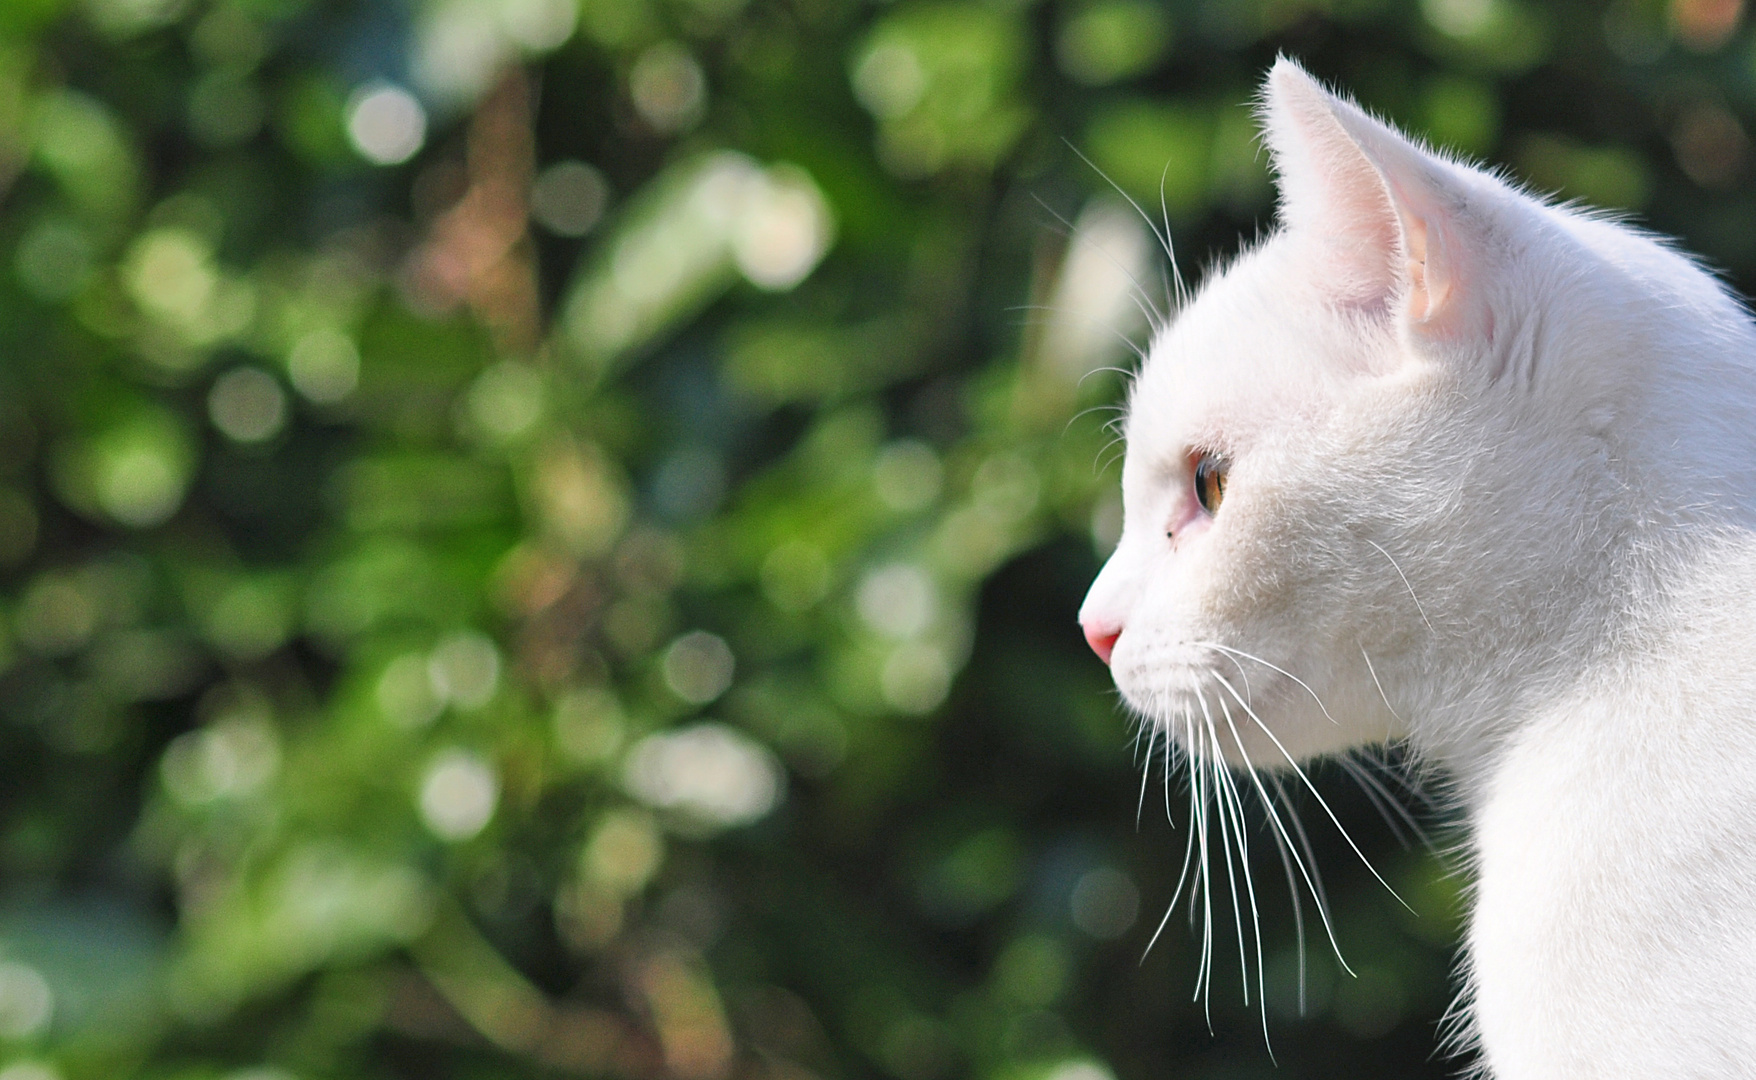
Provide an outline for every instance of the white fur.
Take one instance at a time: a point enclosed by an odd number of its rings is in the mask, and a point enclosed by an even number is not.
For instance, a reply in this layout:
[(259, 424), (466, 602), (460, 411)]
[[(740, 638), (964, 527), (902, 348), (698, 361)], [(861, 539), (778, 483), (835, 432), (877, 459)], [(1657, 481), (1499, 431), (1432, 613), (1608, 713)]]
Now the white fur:
[[(1267, 79), (1263, 117), (1282, 196), (1280, 229), (1216, 276), (1153, 342), (1126, 417), (1125, 532), (1080, 613), (1100, 633), (1116, 632), (1113, 677), (1129, 705), (1193, 756), (1264, 767), (1399, 739), (1451, 777), (1469, 820), (1476, 890), (1467, 943), (1465, 1003), (1485, 1071), (1500, 1080), (1756, 1076), (1756, 472), (1756, 331), (1742, 306), (1696, 265), (1654, 239), (1585, 212), (1547, 205), (1491, 175), (1420, 148), (1280, 60)], [(1207, 452), (1231, 463), (1224, 505), (1167, 537), (1167, 526), (1190, 516), (1192, 455)], [(1240, 733), (1199, 724), (1227, 701)], [(1248, 722), (1219, 679), (1241, 690), (1264, 725)]]

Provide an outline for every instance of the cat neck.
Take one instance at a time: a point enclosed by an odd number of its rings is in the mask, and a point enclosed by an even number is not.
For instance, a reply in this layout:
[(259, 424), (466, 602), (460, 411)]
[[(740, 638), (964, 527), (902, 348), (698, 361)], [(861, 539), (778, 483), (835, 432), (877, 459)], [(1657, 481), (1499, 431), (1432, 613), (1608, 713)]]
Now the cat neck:
[(1497, 755), (1470, 814), (1476, 897), (1468, 938), (1474, 1022), (1500, 1076), (1740, 1076), (1756, 1045), (1745, 1011), (1756, 992), (1756, 975), (1747, 964), (1756, 940), (1749, 918), (1749, 808), (1756, 790), (1756, 729), (1746, 705), (1756, 691), (1756, 673), (1746, 661), (1756, 647), (1756, 613), (1742, 596), (1756, 577), (1756, 541), (1723, 535), (1673, 585), (1642, 630), (1516, 731)]
[[(1571, 761), (1583, 768), (1611, 769), (1641, 762), (1653, 794), (1674, 790), (1649, 776), (1668, 775), (1681, 782), (1703, 755), (1750, 754), (1756, 776), (1756, 727), (1746, 718), (1747, 702), (1756, 696), (1756, 672), (1746, 658), (1756, 654), (1756, 599), (1748, 584), (1756, 579), (1756, 532), (1719, 521), (1670, 521), (1629, 533), (1599, 579), (1556, 583), (1574, 605), (1564, 625), (1543, 628), (1523, 656), (1523, 671), (1465, 668), (1475, 687), (1442, 698), (1443, 688), (1432, 684), (1433, 707), (1411, 724), (1411, 741), (1424, 759), (1440, 767), (1466, 814), (1475, 819), (1494, 803), (1530, 786), (1529, 770)], [(1453, 641), (1431, 647), (1451, 658), (1473, 646)], [(1562, 777), (1552, 773), (1543, 785), (1567, 787)]]

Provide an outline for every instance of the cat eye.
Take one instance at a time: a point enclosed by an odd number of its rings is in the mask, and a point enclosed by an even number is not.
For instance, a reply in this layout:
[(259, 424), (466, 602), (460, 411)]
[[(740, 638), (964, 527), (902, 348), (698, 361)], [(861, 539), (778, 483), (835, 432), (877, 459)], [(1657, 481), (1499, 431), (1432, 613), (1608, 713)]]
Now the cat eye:
[(1200, 505), (1211, 515), (1216, 513), (1224, 497), (1227, 477), (1227, 467), (1224, 462), (1210, 455), (1204, 454), (1197, 459), (1194, 472), (1194, 489)]

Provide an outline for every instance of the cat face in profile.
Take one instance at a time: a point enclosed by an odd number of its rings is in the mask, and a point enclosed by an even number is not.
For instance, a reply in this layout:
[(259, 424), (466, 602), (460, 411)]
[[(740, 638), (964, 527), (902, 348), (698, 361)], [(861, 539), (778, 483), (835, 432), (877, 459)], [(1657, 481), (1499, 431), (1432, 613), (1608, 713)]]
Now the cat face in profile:
[[(1591, 213), (1547, 204), (1488, 173), (1419, 147), (1280, 60), (1268, 77), (1261, 111), (1281, 197), (1277, 230), (1211, 278), (1152, 343), (1127, 403), (1122, 538), (1085, 600), (1080, 621), (1150, 739), (1192, 760), (1190, 853), (1184, 859), (1204, 910), (1203, 978), (1213, 951), (1213, 849), (1243, 853), (1246, 799), (1259, 796), (1294, 890), (1321, 894), (1269, 789), (1306, 759), (1398, 739), (1449, 778), (1466, 822), (1473, 887), (1461, 1010), (1487, 1073), (1500, 1078), (1756, 1076), (1756, 726), (1749, 720), (1756, 656), (1756, 333), (1743, 306), (1706, 272), (1655, 239)], [(1246, 984), (1263, 989), (1259, 934), (1255, 964), (1241, 954)]]
[[(1493, 176), (1429, 152), (1325, 90), (1284, 59), (1269, 76), (1262, 112), (1281, 191), (1280, 229), (1209, 282), (1153, 343), (1128, 401), (1122, 539), (1087, 597), (1080, 619), (1129, 706), (1188, 750), (1262, 768), (1404, 736), (1438, 758), (1471, 754), (1532, 696), (1548, 692), (1620, 617), (1639, 519), (1683, 521), (1716, 512), (1677, 479), (1697, 470), (1725, 487), (1748, 486), (1749, 465), (1698, 447), (1656, 447), (1695, 407), (1653, 384), (1642, 366), (1671, 319), (1684, 340), (1737, 316), (1731, 300), (1681, 256), (1605, 220), (1544, 205)], [(1672, 310), (1654, 315), (1627, 294), (1656, 287)]]

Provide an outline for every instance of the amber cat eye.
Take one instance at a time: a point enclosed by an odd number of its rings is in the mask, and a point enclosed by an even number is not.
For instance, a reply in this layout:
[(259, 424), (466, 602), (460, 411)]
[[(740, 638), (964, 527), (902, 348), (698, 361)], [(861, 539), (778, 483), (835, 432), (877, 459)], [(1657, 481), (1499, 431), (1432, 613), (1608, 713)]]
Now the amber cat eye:
[(1227, 469), (1223, 462), (1209, 455), (1202, 455), (1196, 463), (1194, 475), (1194, 485), (1197, 498), (1201, 505), (1210, 515), (1216, 513), (1224, 497), (1226, 484)]

